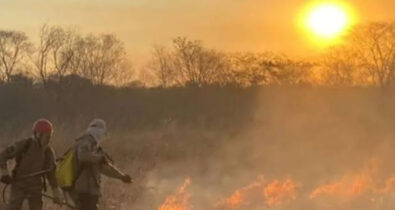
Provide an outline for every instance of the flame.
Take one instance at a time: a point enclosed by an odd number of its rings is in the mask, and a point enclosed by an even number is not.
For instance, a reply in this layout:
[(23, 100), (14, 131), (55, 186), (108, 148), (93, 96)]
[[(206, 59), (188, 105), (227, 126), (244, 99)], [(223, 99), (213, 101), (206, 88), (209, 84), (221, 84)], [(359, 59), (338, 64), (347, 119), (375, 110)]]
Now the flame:
[(292, 179), (289, 178), (282, 182), (277, 180), (276, 180), (270, 183), (264, 188), (263, 192), (265, 199), (266, 197), (266, 202), (265, 202), (267, 206), (272, 207), (280, 205), (296, 199), (296, 190), (297, 186), (296, 185)]
[(158, 209), (159, 210), (188, 210), (190, 209), (188, 203), (191, 196), (186, 190), (188, 186), (189, 186), (191, 182), (190, 178), (187, 178), (184, 182), (184, 184), (179, 188), (177, 192), (172, 195), (168, 196), (165, 201)]
[[(262, 196), (258, 193), (261, 191), (265, 199), (265, 204), (269, 207), (279, 206), (288, 202), (296, 199), (296, 190), (297, 186), (293, 180), (289, 178), (283, 181), (275, 180), (270, 183), (266, 185), (266, 182), (263, 176), (259, 176), (255, 181), (248, 185), (242, 188), (237, 190), (230, 196), (217, 204), (216, 207), (224, 207), (228, 209), (240, 209), (241, 207), (245, 207), (252, 203), (256, 203), (254, 199), (256, 198), (261, 201)], [(259, 197), (254, 195), (260, 195)], [(263, 202), (261, 202), (263, 206)]]
[(325, 195), (333, 197), (341, 197), (352, 198), (374, 191), (373, 178), (373, 174), (377, 172), (378, 164), (377, 160), (373, 159), (368, 162), (368, 163), (364, 170), (358, 174), (344, 175), (340, 180), (332, 182), (332, 183), (317, 187), (310, 195), (310, 198), (313, 199), (317, 198), (319, 196)]
[(236, 209), (240, 207), (240, 206), (244, 204), (246, 198), (246, 194), (248, 194), (251, 190), (259, 188), (264, 186), (265, 182), (265, 180), (263, 176), (258, 176), (252, 183), (242, 188), (237, 190), (231, 195), (227, 198), (216, 204), (216, 207), (224, 207), (224, 206), (230, 209)]
[[(283, 179), (275, 179), (269, 182), (262, 176), (258, 176), (254, 181), (243, 187), (235, 191), (228, 197), (221, 200), (214, 205), (215, 209), (219, 209), (223, 210), (250, 209), (259, 207), (264, 208), (274, 208), (288, 203), (297, 199), (297, 190), (300, 184), (295, 183), (293, 179), (289, 178)], [(382, 188), (377, 188), (378, 180), (377, 173), (378, 171), (377, 162), (371, 160), (364, 169), (359, 172), (347, 174), (327, 184), (322, 185), (313, 190), (309, 195), (312, 200), (322, 196), (334, 197), (343, 201), (354, 201), (352, 199), (361, 197), (369, 200), (377, 205), (384, 196), (389, 194), (395, 192), (395, 175), (388, 178)], [(187, 178), (182, 186), (173, 194), (168, 196), (165, 201), (157, 210), (190, 210), (189, 200), (191, 196), (188, 192), (187, 188), (191, 184), (191, 180)]]
[(383, 195), (385, 195), (391, 193), (395, 191), (395, 176), (391, 176), (393, 177), (388, 178), (386, 181), (385, 187), (381, 189), (377, 190), (376, 189), (376, 194)]
[(372, 185), (372, 180), (370, 176), (366, 175), (362, 175), (352, 178), (348, 177), (344, 177), (340, 180), (317, 188), (310, 194), (310, 198), (313, 199), (321, 195), (325, 195), (339, 197), (352, 197), (359, 196), (371, 189)]
[(244, 195), (243, 190), (239, 190), (235, 192), (230, 196), (230, 197), (226, 199), (226, 205), (231, 208), (233, 207), (236, 208), (241, 205), (242, 201), (243, 203)]

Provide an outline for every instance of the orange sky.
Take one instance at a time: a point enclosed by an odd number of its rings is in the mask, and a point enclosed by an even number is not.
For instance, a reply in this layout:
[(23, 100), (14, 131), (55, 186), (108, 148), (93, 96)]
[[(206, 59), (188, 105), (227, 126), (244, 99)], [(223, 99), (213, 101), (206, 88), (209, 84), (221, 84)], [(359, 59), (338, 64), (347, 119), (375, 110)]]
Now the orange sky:
[[(45, 23), (72, 26), (85, 33), (114, 33), (124, 42), (129, 53), (133, 60), (145, 59), (154, 44), (168, 44), (172, 38), (178, 36), (187, 36), (193, 39), (202, 39), (207, 46), (228, 51), (262, 51), (266, 50), (279, 51), (295, 55), (305, 55), (313, 52), (295, 26), (296, 19), (301, 10), (312, 0), (200, 0), (196, 1), (190, 0), (0, 0), (0, 28), (5, 29), (23, 30), (32, 36), (37, 34), (39, 26)], [(351, 0), (346, 2), (353, 7), (359, 17), (359, 22), (364, 22), (376, 20), (395, 20), (395, 0)]]

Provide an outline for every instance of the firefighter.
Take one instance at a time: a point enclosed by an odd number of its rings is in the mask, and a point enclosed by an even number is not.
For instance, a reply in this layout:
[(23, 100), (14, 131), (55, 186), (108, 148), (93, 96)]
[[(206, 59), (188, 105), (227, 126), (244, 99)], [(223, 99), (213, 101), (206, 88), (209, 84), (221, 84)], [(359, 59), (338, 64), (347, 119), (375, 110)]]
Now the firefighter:
[[(58, 204), (62, 204), (62, 199), (61, 192), (57, 185), (55, 174), (56, 164), (56, 160), (54, 150), (49, 146), (53, 132), (53, 127), (51, 122), (45, 119), (38, 119), (33, 126), (33, 135), (29, 138), (15, 142), (0, 153), (0, 166), (1, 176), (0, 180), (2, 183), (11, 185), (11, 193), (8, 208), (10, 210), (21, 210), (24, 200), (27, 198), (30, 210), (43, 210), (42, 191), (46, 189), (46, 181), (47, 179), (53, 191), (53, 201)], [(16, 164), (11, 174), (7, 166), (7, 160), (11, 159), (15, 159)]]
[(100, 190), (101, 188), (101, 174), (105, 175), (112, 178), (118, 179), (126, 183), (131, 183), (132, 181), (131, 177), (116, 168), (108, 156), (102, 149), (100, 145), (106, 134), (106, 124), (104, 120), (100, 119), (94, 119), (89, 125), (86, 133), (76, 140), (76, 152), (79, 168), (80, 166), (80, 171), (74, 185), (72, 194), (78, 209), (81, 210), (97, 210), (98, 206), (99, 198), (101, 194)]

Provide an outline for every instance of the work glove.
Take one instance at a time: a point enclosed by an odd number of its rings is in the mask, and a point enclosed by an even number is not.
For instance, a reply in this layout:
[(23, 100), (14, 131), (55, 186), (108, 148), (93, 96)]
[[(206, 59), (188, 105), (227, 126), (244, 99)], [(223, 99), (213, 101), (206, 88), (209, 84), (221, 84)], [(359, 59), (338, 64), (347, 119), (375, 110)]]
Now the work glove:
[(128, 175), (127, 174), (123, 175), (124, 176), (120, 179), (125, 183), (132, 183), (133, 181), (131, 177)]
[(58, 188), (54, 188), (53, 191), (53, 201), (54, 203), (60, 205), (61, 207), (64, 203), (64, 201), (61, 190)]
[(12, 177), (8, 174), (4, 175), (2, 175), (0, 179), (0, 183), (1, 182), (5, 184), (11, 184), (12, 180)]

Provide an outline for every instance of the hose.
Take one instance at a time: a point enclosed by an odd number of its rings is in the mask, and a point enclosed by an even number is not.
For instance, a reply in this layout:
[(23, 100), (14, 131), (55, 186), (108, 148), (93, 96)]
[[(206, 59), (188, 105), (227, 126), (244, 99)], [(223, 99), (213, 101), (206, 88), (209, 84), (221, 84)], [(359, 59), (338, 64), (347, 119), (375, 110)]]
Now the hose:
[[(6, 198), (6, 194), (8, 187), (9, 189), (9, 184), (7, 184), (3, 187), (2, 192), (2, 199), (4, 203), (4, 204), (8, 205), (9, 204)], [(65, 206), (71, 209), (77, 209), (76, 207), (66, 202), (62, 202), (61, 205), (64, 206)], [(55, 198), (46, 194), (43, 193), (42, 196), (45, 198), (49, 199), (53, 201), (55, 200)]]

